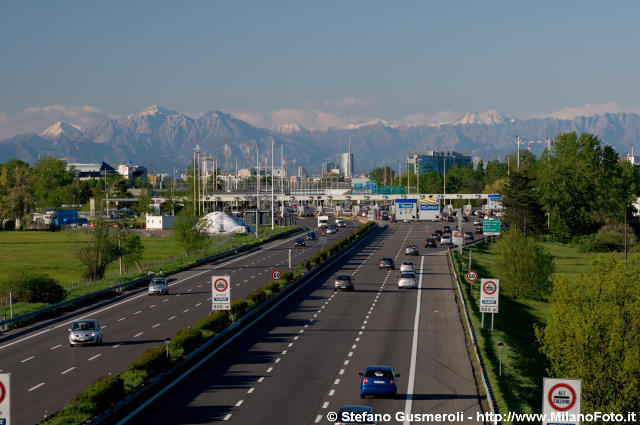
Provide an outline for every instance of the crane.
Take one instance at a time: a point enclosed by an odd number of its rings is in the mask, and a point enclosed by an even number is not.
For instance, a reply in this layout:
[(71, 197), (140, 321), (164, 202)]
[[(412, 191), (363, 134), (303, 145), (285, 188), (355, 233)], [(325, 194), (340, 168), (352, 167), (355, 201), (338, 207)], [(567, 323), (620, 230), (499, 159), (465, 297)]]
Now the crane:
[(520, 147), (521, 143), (526, 143), (527, 145), (527, 149), (530, 153), (531, 149), (531, 144), (540, 143), (548, 144), (547, 145), (548, 150), (551, 151), (551, 140), (552, 139), (548, 138), (545, 140), (523, 140), (518, 136), (516, 136), (517, 140), (517, 167), (519, 170), (520, 156)]

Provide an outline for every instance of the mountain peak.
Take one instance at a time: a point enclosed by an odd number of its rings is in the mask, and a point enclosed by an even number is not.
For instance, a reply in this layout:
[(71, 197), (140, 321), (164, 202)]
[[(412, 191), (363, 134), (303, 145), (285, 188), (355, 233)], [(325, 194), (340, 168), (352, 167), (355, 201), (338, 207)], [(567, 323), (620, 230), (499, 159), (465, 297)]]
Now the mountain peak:
[(454, 125), (493, 125), (503, 123), (505, 120), (505, 118), (495, 110), (489, 110), (482, 112), (473, 112), (465, 114), (453, 122)]
[(144, 116), (171, 115), (177, 115), (179, 112), (157, 105), (151, 105), (138, 113), (137, 115)]
[(55, 138), (59, 137), (63, 135), (68, 136), (76, 136), (82, 134), (83, 130), (81, 126), (62, 120), (55, 123), (50, 126), (41, 133), (41, 137), (51, 138)]

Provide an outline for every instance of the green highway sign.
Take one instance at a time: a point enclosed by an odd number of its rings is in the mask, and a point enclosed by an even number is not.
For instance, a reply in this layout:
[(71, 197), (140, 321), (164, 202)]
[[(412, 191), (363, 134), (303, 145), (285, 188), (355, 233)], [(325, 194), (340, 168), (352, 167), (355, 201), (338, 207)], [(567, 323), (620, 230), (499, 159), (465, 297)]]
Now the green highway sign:
[(496, 219), (484, 219), (483, 222), (483, 236), (496, 236), (500, 235), (500, 220)]

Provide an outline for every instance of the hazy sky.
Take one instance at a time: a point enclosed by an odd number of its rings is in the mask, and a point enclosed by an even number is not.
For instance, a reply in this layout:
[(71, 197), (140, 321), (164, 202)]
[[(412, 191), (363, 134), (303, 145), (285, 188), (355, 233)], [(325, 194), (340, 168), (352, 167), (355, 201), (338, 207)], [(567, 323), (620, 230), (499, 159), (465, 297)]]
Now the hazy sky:
[(376, 117), (393, 120), (412, 114), (435, 114), (442, 111), (480, 111), (495, 109), (504, 114), (524, 116), (556, 111), (564, 108), (606, 103), (622, 109), (640, 106), (640, 24), (640, 1), (351, 1), (133, 1), (1, 1), (0, 8), (0, 113), (10, 116), (26, 108), (50, 105), (91, 105), (109, 113), (129, 114), (155, 103), (187, 113), (219, 109), (247, 116), (313, 110), (343, 116)]

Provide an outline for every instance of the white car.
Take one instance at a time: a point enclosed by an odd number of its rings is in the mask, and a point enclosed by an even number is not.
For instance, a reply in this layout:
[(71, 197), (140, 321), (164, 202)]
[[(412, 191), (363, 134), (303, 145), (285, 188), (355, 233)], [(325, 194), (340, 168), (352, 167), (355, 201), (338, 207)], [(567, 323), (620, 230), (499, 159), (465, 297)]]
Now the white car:
[(406, 288), (416, 288), (417, 286), (416, 276), (415, 273), (411, 272), (405, 272), (400, 275), (398, 282), (398, 287), (399, 289)]
[(342, 219), (337, 219), (336, 222), (337, 227), (345, 227), (346, 225), (345, 221)]
[(452, 240), (450, 236), (446, 235), (444, 235), (441, 237), (440, 244), (443, 245), (450, 245), (452, 244)]
[(152, 295), (156, 294), (161, 295), (169, 295), (169, 290), (168, 283), (164, 277), (158, 277), (152, 279), (148, 287), (148, 295)]
[(412, 261), (403, 261), (401, 264), (400, 270), (401, 274), (403, 272), (410, 272), (415, 273), (416, 271), (416, 267), (414, 262)]

